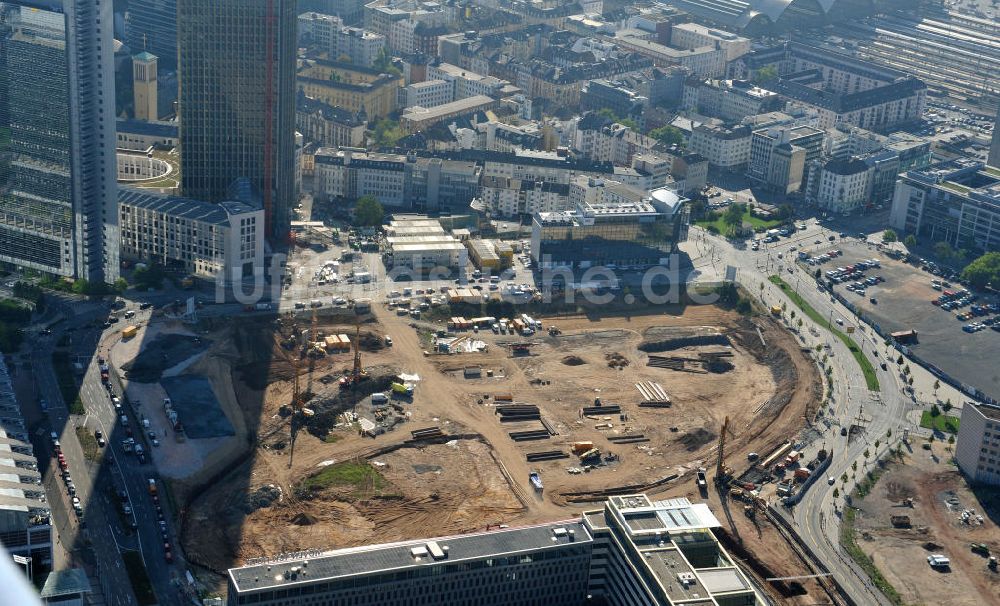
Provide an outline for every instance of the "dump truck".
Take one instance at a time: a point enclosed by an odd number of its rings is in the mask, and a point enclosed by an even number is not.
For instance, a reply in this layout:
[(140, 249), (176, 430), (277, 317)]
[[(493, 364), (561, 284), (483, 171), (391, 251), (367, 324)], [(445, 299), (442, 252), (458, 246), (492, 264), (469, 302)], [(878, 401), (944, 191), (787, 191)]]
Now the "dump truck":
[(137, 335), (138, 327), (133, 325), (127, 327), (122, 330), (122, 339), (129, 339), (134, 337)]
[(529, 481), (536, 492), (543, 492), (543, 484), (541, 480), (540, 476), (538, 472), (533, 471), (529, 473)]
[(697, 471), (696, 482), (699, 489), (707, 489), (707, 481), (706, 472), (704, 468), (702, 468)]
[(780, 306), (774, 305), (775, 306), (771, 306), (770, 311), (771, 314), (776, 317), (780, 317), (782, 311)]
[(414, 393), (414, 388), (412, 385), (393, 382), (391, 386), (393, 393), (403, 396), (408, 397), (412, 397)]
[(786, 467), (793, 465), (798, 461), (801, 456), (801, 452), (793, 450), (788, 453), (785, 459), (784, 463)]

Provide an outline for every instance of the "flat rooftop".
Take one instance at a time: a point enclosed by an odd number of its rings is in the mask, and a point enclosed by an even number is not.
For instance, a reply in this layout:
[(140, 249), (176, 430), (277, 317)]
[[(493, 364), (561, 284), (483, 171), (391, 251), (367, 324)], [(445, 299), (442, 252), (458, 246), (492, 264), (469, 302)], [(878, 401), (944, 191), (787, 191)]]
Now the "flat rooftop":
[(982, 404), (974, 404), (977, 410), (982, 413), (985, 417), (996, 421), (1000, 421), (1000, 407)]
[[(585, 526), (576, 520), (571, 520), (474, 534), (365, 546), (326, 552), (311, 557), (261, 563), (228, 570), (231, 583), (242, 593), (335, 579), (449, 564), (497, 556), (551, 550), (571, 544), (589, 544), (593, 540)], [(294, 566), (298, 568), (297, 575), (289, 573)]]
[(430, 108), (415, 106), (405, 109), (401, 117), (402, 120), (421, 121), (430, 120), (447, 117), (456, 112), (473, 111), (496, 102), (493, 98), (483, 95), (476, 95)]

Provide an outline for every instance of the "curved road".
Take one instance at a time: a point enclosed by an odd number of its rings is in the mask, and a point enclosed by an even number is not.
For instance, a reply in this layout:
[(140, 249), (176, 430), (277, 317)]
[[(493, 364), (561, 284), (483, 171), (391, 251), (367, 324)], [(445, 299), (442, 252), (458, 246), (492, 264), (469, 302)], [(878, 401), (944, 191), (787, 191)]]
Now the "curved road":
[[(830, 406), (814, 427), (822, 436), (805, 449), (811, 452), (823, 447), (833, 452), (833, 460), (827, 475), (837, 478), (834, 486), (820, 480), (812, 486), (792, 511), (779, 506), (776, 511), (788, 520), (801, 538), (822, 561), (857, 604), (889, 604), (885, 598), (839, 546), (838, 536), (840, 517), (832, 496), (836, 487), (843, 495), (853, 490), (853, 479), (845, 485), (840, 481), (842, 474), (855, 475), (852, 464), (857, 463), (857, 480), (861, 479), (874, 460), (882, 456), (900, 440), (904, 429), (915, 429), (907, 419), (907, 412), (918, 407), (903, 390), (903, 383), (892, 360), (883, 371), (880, 365), (893, 350), (868, 328), (856, 321), (850, 312), (817, 286), (815, 279), (792, 262), (791, 246), (811, 247), (817, 238), (828, 246), (830, 232), (809, 221), (809, 228), (760, 251), (738, 250), (724, 239), (692, 227), (691, 236), (698, 254), (692, 254), (695, 268), (708, 273), (710, 265), (721, 276), (727, 264), (737, 267), (737, 280), (766, 306), (787, 304), (788, 314), (797, 307), (780, 289), (767, 281), (768, 276), (779, 274), (820, 314), (835, 321), (839, 318), (847, 325), (857, 325), (858, 331), (851, 336), (875, 367), (881, 391), (870, 393), (858, 363), (844, 343), (797, 311), (795, 319), (802, 318), (804, 324), (798, 329), (800, 341), (807, 347), (824, 346), (833, 374), (830, 383)], [(922, 381), (934, 381), (929, 372), (911, 362), (911, 371)], [(841, 436), (841, 429), (854, 423), (864, 426), (864, 430), (851, 436)], [(776, 258), (780, 251), (785, 259)], [(877, 453), (874, 442), (880, 442)]]

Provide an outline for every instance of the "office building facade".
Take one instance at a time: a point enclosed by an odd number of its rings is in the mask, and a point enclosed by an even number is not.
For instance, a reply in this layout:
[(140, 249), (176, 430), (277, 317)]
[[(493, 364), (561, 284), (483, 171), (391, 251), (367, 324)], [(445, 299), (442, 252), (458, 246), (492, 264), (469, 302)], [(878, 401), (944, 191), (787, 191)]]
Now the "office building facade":
[(666, 266), (678, 243), (687, 237), (687, 213), (684, 199), (668, 189), (653, 190), (647, 198), (633, 188), (616, 183), (590, 178), (585, 185), (570, 186), (569, 197), (577, 202), (574, 210), (536, 214), (533, 219), (531, 237), (531, 258), (542, 268), (584, 268), (602, 266)]
[(825, 135), (823, 130), (803, 125), (787, 127), (772, 127), (754, 131), (751, 139), (750, 160), (747, 172), (748, 177), (770, 189), (787, 193), (798, 191), (808, 176), (805, 169), (808, 164), (820, 158)]
[(9, 139), (0, 144), (0, 262), (60, 276), (110, 283), (119, 276), (117, 217), (112, 13), (110, 3), (97, 0), (49, 1), (27, 0), (15, 2), (0, 2), (0, 126), (9, 131)]
[(352, 201), (365, 196), (374, 196), (387, 208), (436, 211), (467, 212), (470, 203), (477, 197), (482, 168), (473, 161), (453, 160), (389, 154), (379, 154), (320, 148), (315, 155), (315, 194), (329, 200)]
[(992, 135), (991, 144), (988, 154), (987, 164), (996, 167), (1000, 167), (1000, 107), (998, 107), (997, 116), (994, 122), (994, 126)]
[(654, 502), (643, 495), (612, 497), (602, 509), (584, 512), (580, 519), (448, 537), (300, 554), (277, 560), (265, 560), (228, 570), (229, 605), (287, 606), (294, 603), (386, 606), (582, 606), (591, 598), (602, 599), (613, 606), (670, 606), (677, 604), (732, 606), (761, 606), (766, 602), (710, 530), (721, 525), (705, 504), (692, 504), (685, 498)]
[(890, 226), (902, 232), (916, 234), (918, 240), (933, 242), (943, 241), (958, 249), (1000, 250), (1000, 168), (987, 166), (980, 162), (963, 159), (935, 165), (921, 170), (911, 170), (899, 175), (889, 219)]
[(130, 0), (125, 18), (125, 41), (133, 53), (147, 51), (161, 58), (165, 69), (175, 69), (177, 64), (177, 10), (178, 0)]
[(43, 567), (52, 565), (53, 536), (50, 511), (28, 428), (24, 422), (15, 394), (9, 371), (2, 355), (0, 355), (0, 481), (4, 487), (0, 494), (0, 543), (10, 554), (31, 557), (35, 566)]
[(183, 146), (181, 179), (184, 195), (196, 199), (215, 202), (224, 200), (228, 186), (236, 179), (246, 178), (260, 193), (264, 203), (266, 230), (268, 237), (283, 238), (288, 234), (292, 207), (296, 204), (294, 166), (295, 140), (296, 4), (294, 0), (178, 0), (178, 39), (180, 83), (180, 127)]
[(264, 266), (264, 223), (263, 210), (236, 200), (213, 203), (122, 188), (120, 192), (120, 213), (122, 257), (135, 261), (158, 263), (165, 267), (179, 269), (196, 276), (208, 279), (221, 279), (226, 283), (234, 283), (253, 275), (255, 270)]
[(1000, 486), (1000, 407), (968, 402), (963, 405), (955, 451), (955, 458), (959, 467), (973, 482)]

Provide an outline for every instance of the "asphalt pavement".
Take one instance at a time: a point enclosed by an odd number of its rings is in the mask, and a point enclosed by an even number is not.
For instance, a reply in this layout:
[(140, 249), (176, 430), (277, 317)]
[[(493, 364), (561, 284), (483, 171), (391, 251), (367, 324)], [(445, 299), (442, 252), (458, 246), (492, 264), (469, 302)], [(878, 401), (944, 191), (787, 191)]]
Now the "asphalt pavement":
[[(905, 390), (893, 364), (882, 370), (879, 364), (892, 354), (879, 337), (854, 320), (850, 312), (817, 287), (815, 279), (796, 265), (791, 247), (810, 248), (818, 238), (825, 246), (832, 232), (809, 220), (808, 228), (759, 251), (734, 248), (729, 242), (700, 230), (691, 229), (698, 255), (694, 260), (695, 266), (721, 273), (727, 264), (738, 268), (737, 280), (766, 306), (786, 304), (788, 311), (798, 308), (781, 290), (766, 280), (771, 275), (780, 274), (806, 302), (828, 319), (841, 319), (857, 328), (852, 337), (875, 367), (880, 385), (879, 392), (869, 391), (858, 363), (844, 343), (800, 313), (803, 327), (793, 326), (804, 346), (812, 348), (820, 344), (828, 354), (828, 363), (833, 369), (829, 410), (826, 421), (814, 426), (822, 435), (810, 445), (813, 451), (823, 447), (832, 452), (833, 460), (827, 474), (837, 479), (832, 486), (823, 479), (814, 483), (792, 511), (778, 504), (773, 509), (792, 523), (796, 532), (830, 571), (845, 591), (859, 604), (889, 604), (886, 599), (840, 547), (838, 537), (840, 517), (845, 505), (843, 498), (835, 501), (832, 491), (849, 492), (854, 488), (855, 479), (843, 485), (839, 479), (843, 473), (860, 481), (868, 469), (898, 443), (905, 429), (913, 429), (905, 414), (916, 407)], [(923, 382), (930, 380), (928, 371), (911, 364), (914, 373)], [(841, 428), (861, 425), (864, 431), (841, 437)], [(852, 468), (855, 462), (859, 466), (856, 474)]]

